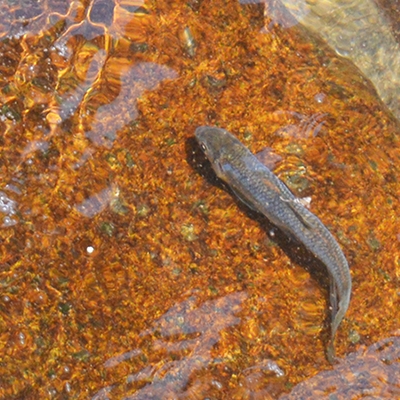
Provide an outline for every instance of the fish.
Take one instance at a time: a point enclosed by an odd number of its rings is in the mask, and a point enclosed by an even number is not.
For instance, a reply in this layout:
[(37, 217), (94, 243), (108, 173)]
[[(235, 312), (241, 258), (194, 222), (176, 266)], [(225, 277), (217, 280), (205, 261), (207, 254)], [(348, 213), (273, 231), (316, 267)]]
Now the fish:
[(335, 338), (338, 328), (348, 309), (350, 302), (352, 284), (349, 266), (345, 256), (336, 240), (320, 219), (304, 206), (302, 201), (295, 196), (286, 185), (231, 133), (224, 129), (210, 126), (199, 126), (195, 132), (195, 137), (200, 147), (210, 162), (218, 178), (225, 182), (236, 196), (251, 209), (263, 215), (288, 236), (303, 244), (311, 253), (325, 265), (329, 275), (330, 287), (329, 295), (331, 308), (331, 334), (326, 353), (329, 362), (333, 363), (335, 359)]

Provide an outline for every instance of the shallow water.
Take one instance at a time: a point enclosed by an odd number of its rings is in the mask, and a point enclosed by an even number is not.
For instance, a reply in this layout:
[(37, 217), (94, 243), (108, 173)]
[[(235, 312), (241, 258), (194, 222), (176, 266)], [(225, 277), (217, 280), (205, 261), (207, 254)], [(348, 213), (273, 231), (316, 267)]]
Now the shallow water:
[[(344, 0), (340, 1), (320, 0), (311, 2), (286, 0), (278, 1), (272, 0), (266, 2), (266, 15), (274, 22), (288, 26), (288, 20), (291, 24), (300, 23), (309, 30), (323, 38), (339, 55), (351, 60), (372, 83), (380, 97), (398, 119), (400, 115), (400, 103), (398, 99), (398, 94), (400, 90), (400, 45), (396, 33), (396, 26), (400, 18), (395, 12), (399, 5), (394, 2), (386, 2), (387, 12), (372, 0)], [(284, 18), (278, 11), (284, 9)], [(392, 9), (387, 5), (392, 3)]]
[[(398, 124), (378, 98), (373, 87), (349, 61), (338, 58), (334, 51), (298, 25), (285, 28), (264, 17), (264, 4), (242, 4), (237, 1), (202, 2), (122, 1), (62, 2), (51, 0), (44, 2), (3, 2), (0, 9), (0, 289), (0, 398), (47, 398), (278, 398), (300, 390), (326, 390), (318, 378), (333, 370), (323, 354), (330, 333), (326, 275), (315, 270), (313, 260), (267, 222), (240, 206), (218, 181), (192, 138), (198, 125), (219, 125), (236, 134), (254, 152), (270, 147), (277, 161), (275, 172), (299, 197), (311, 197), (311, 207), (337, 238), (350, 264), (354, 287), (350, 308), (336, 338), (340, 374), (353, 354), (371, 364), (375, 357), (366, 348), (393, 336), (399, 327), (399, 157)], [(387, 383), (380, 393), (383, 399), (399, 390), (376, 356), (377, 369), (362, 370), (365, 386)], [(395, 338), (384, 350), (394, 369), (399, 365)], [(331, 374), (338, 399), (344, 392), (340, 377)]]

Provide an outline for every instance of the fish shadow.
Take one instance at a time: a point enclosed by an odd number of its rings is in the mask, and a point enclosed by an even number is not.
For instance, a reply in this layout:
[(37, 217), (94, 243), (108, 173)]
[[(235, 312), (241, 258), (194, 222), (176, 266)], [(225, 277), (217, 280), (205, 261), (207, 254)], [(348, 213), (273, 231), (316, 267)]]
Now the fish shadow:
[[(264, 230), (271, 241), (277, 244), (290, 260), (294, 263), (305, 269), (318, 284), (318, 285), (324, 289), (326, 302), (329, 310), (330, 301), (329, 296), (329, 276), (328, 271), (324, 263), (314, 256), (302, 243), (273, 224), (263, 215), (245, 205), (223, 181), (217, 177), (208, 159), (198, 145), (196, 139), (193, 137), (186, 140), (186, 150), (188, 163), (197, 173), (206, 179), (208, 183), (221, 189), (229, 193), (240, 210), (250, 218), (258, 223), (262, 230)], [(331, 316), (327, 310), (324, 324), (323, 335), (326, 339), (327, 344), (329, 341)]]

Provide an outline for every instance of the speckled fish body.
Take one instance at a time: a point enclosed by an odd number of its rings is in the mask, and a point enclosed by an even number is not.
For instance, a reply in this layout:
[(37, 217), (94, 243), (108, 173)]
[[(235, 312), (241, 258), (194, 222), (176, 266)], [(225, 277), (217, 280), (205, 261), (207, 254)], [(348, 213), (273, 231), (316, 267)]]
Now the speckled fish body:
[(195, 136), (200, 146), (205, 153), (218, 177), (227, 183), (240, 200), (256, 211), (264, 215), (275, 225), (287, 234), (304, 244), (306, 248), (325, 264), (330, 276), (330, 299), (332, 311), (331, 340), (328, 347), (327, 356), (331, 362), (334, 358), (334, 339), (338, 328), (349, 306), (351, 290), (351, 278), (348, 263), (340, 247), (330, 232), (317, 217), (301, 204), (298, 198), (293, 195), (286, 185), (250, 152), (239, 140), (226, 130), (214, 127), (203, 126), (196, 129)]

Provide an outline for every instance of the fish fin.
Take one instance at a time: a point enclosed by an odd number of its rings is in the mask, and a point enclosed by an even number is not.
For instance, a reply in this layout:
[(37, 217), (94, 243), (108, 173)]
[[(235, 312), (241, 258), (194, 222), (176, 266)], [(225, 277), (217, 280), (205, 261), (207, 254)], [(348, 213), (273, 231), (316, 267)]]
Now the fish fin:
[(302, 205), (306, 208), (308, 209), (310, 208), (311, 198), (309, 195), (308, 197), (298, 198), (295, 199), (294, 201), (295, 201)]
[(329, 283), (330, 285), (329, 298), (330, 296), (331, 318), (331, 337), (327, 346), (326, 353), (327, 359), (330, 364), (333, 364), (336, 358), (335, 353), (335, 341), (336, 331), (338, 326), (336, 318), (338, 309), (337, 296), (337, 289), (334, 280), (330, 277)]
[(231, 186), (230, 187), (230, 188), (237, 198), (248, 207), (252, 210), (258, 212), (259, 212), (248, 200), (244, 198), (242, 194), (237, 190)]
[(326, 355), (328, 362), (333, 365), (336, 359), (334, 343), (335, 342), (331, 339), (328, 344), (326, 352)]
[[(311, 202), (311, 197), (309, 196), (301, 198), (299, 197), (294, 197), (294, 199), (286, 199), (281, 196), (282, 201), (291, 202), (297, 203), (302, 205), (309, 210)], [(284, 181), (280, 181), (280, 185), (281, 183), (287, 190), (289, 192), (293, 194), (291, 190), (288, 186)], [(280, 190), (283, 195), (284, 193), (281, 188)]]
[(307, 218), (300, 214), (300, 213), (296, 208), (294, 203), (302, 204), (297, 197), (295, 200), (290, 199), (286, 199), (281, 196), (281, 200), (287, 203), (291, 210), (292, 210), (299, 220), (307, 229), (312, 230), (313, 226), (312, 221), (307, 220)]
[(329, 280), (330, 284), (330, 293), (329, 295), (330, 299), (330, 303), (332, 310), (331, 309), (332, 319), (332, 323), (334, 320), (338, 310), (337, 297), (337, 289), (334, 281), (331, 277)]
[(232, 168), (230, 164), (222, 162), (224, 160), (218, 160), (218, 162), (213, 165), (214, 170), (219, 178), (223, 180), (227, 183), (228, 188), (232, 191), (237, 198), (248, 207), (253, 210), (259, 212), (242, 194), (240, 191), (227, 182), (226, 181), (226, 177), (230, 174), (232, 173)]
[(212, 166), (216, 174), (220, 179), (224, 180), (225, 172), (224, 166), (221, 161), (222, 160), (216, 159)]

